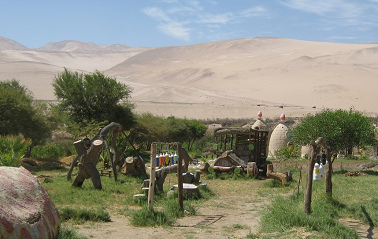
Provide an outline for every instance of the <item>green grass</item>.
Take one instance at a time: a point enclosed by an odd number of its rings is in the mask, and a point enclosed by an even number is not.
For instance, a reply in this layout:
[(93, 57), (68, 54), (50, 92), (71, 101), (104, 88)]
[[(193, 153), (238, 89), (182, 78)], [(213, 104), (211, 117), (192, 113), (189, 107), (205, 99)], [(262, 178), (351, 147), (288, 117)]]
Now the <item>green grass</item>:
[[(184, 211), (179, 207), (177, 192), (167, 196), (167, 192), (173, 184), (177, 184), (177, 177), (173, 174), (168, 175), (164, 185), (164, 192), (154, 196), (154, 210), (150, 210), (147, 206), (147, 197), (136, 203), (132, 201), (132, 196), (141, 192), (141, 186), (143, 179), (135, 178), (119, 174), (118, 181), (105, 176), (101, 177), (103, 190), (95, 190), (90, 180), (85, 180), (82, 188), (71, 187), (72, 181), (66, 181), (65, 172), (59, 171), (37, 173), (54, 175), (43, 184), (62, 216), (64, 227), (67, 223), (66, 219), (74, 223), (81, 223), (88, 220), (97, 221), (96, 217), (106, 217), (106, 213), (124, 215), (129, 217), (131, 223), (136, 226), (171, 226), (177, 218), (196, 213), (197, 208), (207, 201), (211, 200), (219, 194), (231, 196), (251, 197), (248, 202), (262, 203), (268, 201), (268, 206), (265, 205), (261, 220), (261, 230), (259, 234), (249, 234), (246, 238), (296, 238), (298, 231), (304, 231), (311, 234), (312, 238), (357, 238), (356, 231), (341, 224), (337, 219), (346, 218), (358, 219), (367, 225), (378, 226), (378, 199), (376, 195), (378, 187), (376, 181), (378, 174), (376, 170), (365, 171), (366, 175), (355, 177), (345, 177), (342, 171), (336, 171), (333, 175), (333, 199), (326, 198), (323, 180), (313, 182), (312, 207), (312, 215), (304, 214), (303, 195), (306, 176), (302, 170), (302, 181), (298, 199), (296, 192), (299, 172), (297, 168), (292, 168), (294, 181), (284, 185), (279, 181), (263, 178), (249, 178), (245, 175), (238, 175), (235, 179), (233, 174), (206, 180), (207, 186), (200, 186), (200, 194), (184, 194)], [(223, 229), (228, 230), (235, 230), (242, 229), (243, 225), (235, 224)], [(233, 205), (218, 203), (214, 206), (231, 208)]]
[(103, 208), (91, 209), (79, 208), (65, 207), (59, 210), (62, 221), (65, 221), (72, 220), (77, 224), (81, 224), (87, 221), (100, 222), (109, 222), (110, 220), (110, 214)]
[(304, 213), (304, 198), (303, 193), (305, 181), (302, 184), (301, 192), (299, 197), (285, 196), (278, 196), (274, 198), (270, 206), (263, 213), (261, 223), (262, 233), (269, 233), (276, 232), (280, 233), (287, 232), (295, 228), (304, 228), (308, 231), (315, 231), (319, 232), (319, 238), (350, 238), (359, 238), (356, 231), (340, 223), (337, 219), (344, 218), (353, 218), (361, 220), (365, 224), (372, 226), (378, 225), (378, 200), (376, 193), (378, 187), (376, 183), (377, 177), (377, 171), (368, 171), (367, 175), (355, 177), (346, 177), (341, 173), (337, 172), (333, 174), (333, 198), (326, 197), (324, 186), (324, 180), (317, 181), (313, 181), (312, 203), (311, 205), (312, 213), (308, 215)]
[(131, 213), (130, 223), (135, 226), (139, 226), (143, 227), (150, 226), (158, 226), (171, 225), (173, 222), (173, 220), (167, 217), (167, 215), (162, 211), (151, 209), (146, 206), (139, 210), (135, 210), (135, 211)]
[(68, 227), (61, 227), (59, 230), (58, 234), (56, 238), (57, 239), (86, 239), (88, 238), (77, 233), (75, 229)]
[(143, 180), (141, 179), (129, 177), (119, 173), (118, 181), (116, 183), (112, 177), (101, 177), (103, 188), (103, 190), (95, 190), (93, 185), (89, 180), (85, 180), (82, 188), (78, 188), (72, 187), (72, 181), (67, 181), (65, 174), (49, 178), (49, 182), (43, 183), (43, 185), (47, 190), (52, 200), (57, 207), (60, 208), (70, 205), (74, 205), (79, 208), (96, 208), (101, 206), (107, 209), (110, 208), (123, 207), (132, 203), (132, 196), (138, 193)]
[[(199, 186), (199, 194), (190, 194), (184, 193), (184, 210), (181, 210), (178, 203), (178, 192), (166, 196), (171, 182), (175, 185), (177, 179), (175, 175), (169, 175), (169, 180), (166, 180), (164, 192), (154, 196), (154, 210), (147, 209), (147, 197), (142, 199), (135, 203), (132, 198), (134, 194), (141, 193), (141, 185), (144, 179), (131, 177), (122, 174), (118, 174), (118, 180), (116, 183), (113, 177), (101, 177), (103, 188), (102, 190), (95, 190), (93, 185), (89, 180), (85, 180), (81, 188), (72, 187), (72, 181), (67, 181), (65, 173), (58, 171), (54, 171), (54, 173), (50, 172), (53, 176), (48, 178), (43, 184), (60, 213), (64, 225), (68, 221), (75, 224), (81, 224), (87, 221), (106, 222), (110, 220), (110, 214), (118, 214), (130, 217), (130, 222), (136, 226), (158, 226), (171, 225), (178, 218), (188, 215), (192, 215), (196, 213), (196, 205), (212, 197), (216, 194), (207, 186)], [(49, 172), (38, 172), (46, 175)], [(72, 179), (76, 178), (73, 175)]]

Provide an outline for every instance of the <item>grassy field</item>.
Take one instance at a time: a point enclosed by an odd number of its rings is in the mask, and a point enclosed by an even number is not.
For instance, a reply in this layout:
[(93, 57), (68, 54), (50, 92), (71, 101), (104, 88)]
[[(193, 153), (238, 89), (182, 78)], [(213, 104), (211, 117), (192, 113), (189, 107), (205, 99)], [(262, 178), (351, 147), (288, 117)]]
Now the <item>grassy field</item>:
[[(305, 173), (302, 169), (302, 181), (297, 192), (299, 168), (291, 166), (285, 165), (277, 169), (282, 170), (291, 169), (294, 173), (294, 180), (284, 186), (279, 181), (263, 178), (253, 178), (240, 175), (202, 175), (202, 181), (207, 183), (207, 187), (201, 189), (201, 196), (194, 197), (186, 196), (184, 202), (185, 214), (179, 210), (177, 202), (177, 193), (167, 197), (166, 193), (172, 185), (177, 183), (176, 175), (170, 174), (166, 179), (164, 186), (164, 193), (155, 197), (154, 208), (152, 212), (146, 208), (147, 200), (141, 200), (133, 203), (132, 195), (141, 193), (141, 186), (143, 179), (130, 177), (120, 174), (117, 182), (112, 178), (105, 176), (101, 177), (104, 190), (95, 190), (90, 181), (86, 180), (81, 188), (74, 188), (66, 178), (67, 169), (34, 172), (38, 175), (45, 175), (46, 180), (42, 183), (62, 216), (62, 238), (83, 238), (74, 231), (75, 226), (89, 221), (98, 222), (106, 222), (110, 220), (110, 215), (123, 215), (128, 217), (132, 225), (139, 226), (170, 226), (176, 219), (189, 214), (195, 214), (197, 209), (205, 203), (214, 200), (220, 195), (243, 197), (252, 192), (257, 194), (259, 198), (251, 198), (250, 201), (255, 203), (267, 202), (267, 206), (261, 212), (260, 230), (257, 234), (250, 233), (247, 238), (298, 238), (299, 233), (307, 233), (313, 238), (358, 238), (357, 232), (339, 222), (339, 219), (347, 218), (360, 220), (366, 227), (375, 228), (378, 224), (378, 186), (377, 182), (378, 170), (377, 166), (371, 169), (364, 170), (362, 175), (354, 177), (344, 177), (345, 170), (335, 170), (333, 177), (333, 199), (328, 199), (325, 194), (324, 179), (313, 183), (312, 214), (308, 215), (303, 213), (304, 205), (303, 193), (305, 184)], [(244, 224), (240, 222), (224, 228), (228, 230), (235, 230), (243, 228)]]

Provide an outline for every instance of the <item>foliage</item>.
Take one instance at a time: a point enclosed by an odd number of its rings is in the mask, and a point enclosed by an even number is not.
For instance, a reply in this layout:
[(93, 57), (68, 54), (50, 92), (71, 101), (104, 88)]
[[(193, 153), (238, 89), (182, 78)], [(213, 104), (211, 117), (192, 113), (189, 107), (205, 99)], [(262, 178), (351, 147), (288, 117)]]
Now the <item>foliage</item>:
[(134, 143), (135, 145), (139, 145), (149, 150), (152, 142), (163, 142), (167, 141), (167, 130), (165, 126), (163, 117), (155, 116), (150, 113), (144, 113), (136, 116), (136, 125), (130, 130), (129, 135), (130, 141)]
[(201, 139), (205, 134), (207, 126), (195, 120), (190, 120), (172, 117), (165, 118), (160, 116), (155, 116), (149, 113), (145, 113), (136, 116), (136, 126), (132, 129), (131, 129), (129, 134), (130, 140), (135, 145), (139, 145), (149, 150), (152, 142), (175, 142), (186, 143), (188, 147), (188, 150), (190, 150), (195, 141)]
[(193, 143), (197, 140), (199, 140), (204, 137), (205, 133), (206, 133), (207, 127), (206, 125), (195, 120), (188, 120), (187, 123), (188, 129), (189, 127), (188, 144), (188, 150), (191, 150), (192, 148)]
[(70, 154), (68, 155), (67, 154), (67, 150), (68, 150), (67, 147), (63, 146), (63, 145), (51, 142), (49, 142), (43, 145), (39, 145), (35, 147), (34, 148), (31, 154), (31, 157), (34, 158), (56, 159), (57, 159), (62, 157), (71, 155), (72, 151), (68, 151)]
[(303, 227), (318, 231), (325, 233), (334, 238), (358, 238), (356, 231), (345, 226), (337, 222), (336, 218), (340, 216), (338, 212), (340, 209), (329, 203), (324, 202), (321, 204), (317, 204), (322, 208), (317, 208), (318, 213), (313, 213), (309, 216), (304, 213), (302, 207), (299, 207), (301, 200), (293, 198), (289, 200), (285, 200), (281, 197), (277, 197), (268, 208), (263, 215), (261, 225), (267, 225), (262, 228), (263, 232), (281, 232), (289, 230), (295, 227)]
[(115, 79), (105, 76), (97, 70), (91, 74), (86, 74), (68, 71), (65, 67), (64, 71), (54, 78), (53, 85), (55, 94), (59, 101), (59, 106), (61, 110), (67, 112), (70, 119), (75, 122), (85, 125), (86, 122), (96, 121), (97, 122), (117, 122), (123, 125), (124, 129), (129, 129), (134, 123), (134, 117), (131, 110), (134, 106), (126, 102), (132, 91), (130, 87), (125, 84), (119, 83)]
[(26, 141), (21, 137), (7, 136), (0, 136), (0, 166), (11, 166), (16, 167), (20, 166), (21, 160), (24, 156), (26, 150), (30, 142)]
[(307, 115), (300, 123), (293, 128), (290, 134), (290, 139), (295, 143), (299, 145), (307, 145), (311, 140), (315, 140), (321, 137), (324, 139), (326, 144), (330, 147), (333, 154), (341, 150), (349, 149), (355, 146), (371, 145), (375, 143), (374, 132), (375, 128), (371, 120), (360, 112), (350, 109), (349, 111), (340, 109), (335, 111), (327, 109), (315, 115)]
[(169, 219), (163, 211), (160, 211), (148, 208), (147, 206), (146, 206), (139, 210), (136, 210), (131, 214), (130, 223), (135, 226), (147, 227), (148, 226), (156, 226), (171, 225), (173, 221)]
[(289, 146), (283, 147), (275, 151), (275, 157), (280, 160), (284, 160), (294, 158), (296, 158), (300, 156), (300, 149), (302, 149), (298, 146), (291, 145)]
[(94, 120), (90, 121), (86, 120), (83, 120), (79, 123), (69, 120), (68, 122), (67, 120), (65, 127), (67, 131), (67, 132), (71, 134), (75, 140), (82, 139), (87, 137), (90, 138), (97, 134), (97, 133), (101, 127), (102, 128), (108, 124), (105, 122), (98, 122)]
[[(145, 205), (142, 209), (138, 210), (131, 211), (131, 223), (135, 226), (156, 226), (171, 225), (178, 218), (184, 217), (186, 214), (193, 215), (197, 212), (195, 208), (191, 202), (199, 200), (203, 197), (203, 198), (207, 198), (211, 194), (211, 190), (207, 190), (201, 187), (199, 195), (193, 194), (184, 193), (184, 210), (181, 209), (178, 203), (178, 193), (176, 192), (166, 197), (164, 196), (156, 197), (153, 199), (157, 200), (156, 204), (160, 205), (164, 208), (162, 210), (158, 210), (154, 209), (152, 210)], [(148, 201), (143, 201), (146, 203)]]
[(41, 106), (37, 103), (34, 103), (32, 93), (25, 87), (20, 85), (15, 79), (11, 81), (4, 81), (0, 82), (0, 110), (1, 114), (0, 119), (0, 135), (15, 135), (22, 134), (27, 139), (33, 140), (29, 146), (30, 148), (28, 153), (30, 153), (32, 147), (40, 143), (41, 141), (50, 136), (51, 130), (40, 111), (41, 110), (36, 110)]
[(66, 227), (61, 227), (59, 230), (58, 234), (56, 238), (57, 239), (86, 239), (87, 237), (79, 235), (76, 231), (75, 229)]
[(303, 212), (304, 205), (302, 192), (299, 197), (293, 195), (292, 197), (284, 196), (275, 197), (271, 204), (263, 213), (261, 224), (265, 226), (260, 228), (263, 233), (274, 232), (287, 232), (296, 228), (306, 228), (307, 231), (315, 231), (319, 232), (319, 238), (359, 238), (355, 230), (341, 224), (338, 220), (341, 218), (352, 218), (360, 220), (367, 225), (374, 226), (378, 224), (378, 201), (376, 198), (376, 186), (375, 182), (377, 173), (374, 171), (365, 171), (366, 175), (357, 177), (345, 177), (341, 171), (335, 171), (333, 178), (335, 185), (333, 189), (334, 193), (333, 197), (329, 198), (324, 191), (324, 180), (314, 181), (313, 188), (312, 213), (308, 215)]
[(90, 209), (65, 207), (59, 210), (59, 211), (62, 221), (65, 221), (72, 220), (79, 224), (86, 222), (84, 221), (105, 222), (109, 222), (110, 220), (110, 214), (103, 208), (97, 208), (96, 210), (92, 208)]

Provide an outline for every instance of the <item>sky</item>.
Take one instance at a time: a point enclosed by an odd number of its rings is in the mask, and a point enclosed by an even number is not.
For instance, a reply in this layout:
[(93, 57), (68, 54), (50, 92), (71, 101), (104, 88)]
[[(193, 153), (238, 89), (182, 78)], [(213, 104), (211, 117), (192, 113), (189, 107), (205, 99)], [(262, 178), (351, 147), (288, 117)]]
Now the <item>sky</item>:
[(8, 38), (30, 48), (42, 47), (48, 43), (66, 40), (74, 40), (102, 45), (121, 44), (133, 47), (145, 46), (153, 47), (191, 45), (206, 42), (242, 38), (267, 37), (275, 37), (314, 41), (338, 42), (347, 43), (365, 43), (378, 42), (378, 0), (0, 0), (0, 36)]

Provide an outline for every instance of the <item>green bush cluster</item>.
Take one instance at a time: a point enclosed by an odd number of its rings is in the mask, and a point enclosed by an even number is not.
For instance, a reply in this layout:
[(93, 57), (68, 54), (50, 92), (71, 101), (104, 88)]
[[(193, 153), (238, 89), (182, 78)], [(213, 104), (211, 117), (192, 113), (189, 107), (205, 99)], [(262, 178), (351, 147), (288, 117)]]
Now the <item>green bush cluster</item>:
[(24, 156), (25, 152), (27, 148), (30, 143), (29, 141), (25, 141), (23, 137), (15, 136), (0, 136), (0, 166), (11, 166), (16, 167), (20, 166), (21, 160)]
[(31, 153), (31, 157), (34, 158), (40, 158), (57, 159), (66, 156), (66, 149), (63, 145), (55, 143), (45, 143), (47, 144), (39, 145), (38, 145), (34, 147), (32, 152)]

